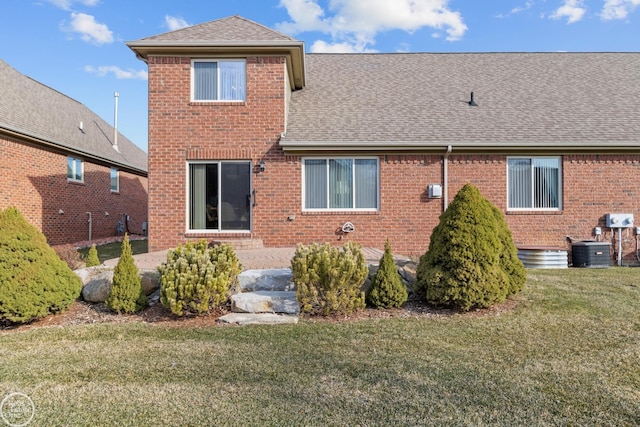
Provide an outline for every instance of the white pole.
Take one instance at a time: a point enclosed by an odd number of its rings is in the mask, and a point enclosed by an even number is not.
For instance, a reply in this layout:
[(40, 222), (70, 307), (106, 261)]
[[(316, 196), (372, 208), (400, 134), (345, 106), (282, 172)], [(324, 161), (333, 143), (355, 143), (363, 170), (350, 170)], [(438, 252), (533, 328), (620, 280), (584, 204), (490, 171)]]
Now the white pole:
[(117, 122), (118, 112), (118, 103), (119, 93), (114, 91), (114, 133), (113, 146), (116, 151), (118, 151), (118, 129), (117, 131), (118, 126)]

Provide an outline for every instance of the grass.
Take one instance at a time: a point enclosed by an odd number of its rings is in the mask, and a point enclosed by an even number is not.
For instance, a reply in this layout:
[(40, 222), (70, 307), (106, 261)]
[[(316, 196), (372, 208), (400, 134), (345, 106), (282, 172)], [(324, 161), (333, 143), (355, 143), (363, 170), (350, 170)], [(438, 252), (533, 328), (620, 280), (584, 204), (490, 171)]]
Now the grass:
[(0, 398), (15, 390), (30, 395), (37, 409), (32, 425), (61, 426), (101, 425), (126, 426), (158, 425), (175, 426), (231, 425), (315, 426), (442, 425), (462, 426), (563, 425), (640, 425), (640, 269), (613, 268), (607, 269), (529, 270), (527, 286), (516, 309), (505, 313), (366, 320), (338, 323), (304, 321), (297, 325), (199, 328), (169, 327), (150, 324), (98, 324), (61, 328), (55, 327), (0, 333)]
[[(115, 242), (102, 245), (96, 247), (100, 263), (110, 259), (119, 258), (121, 255), (121, 242)], [(148, 253), (148, 240), (144, 239), (145, 240), (130, 240), (130, 243), (133, 255), (144, 253)], [(77, 250), (85, 260), (90, 247)]]

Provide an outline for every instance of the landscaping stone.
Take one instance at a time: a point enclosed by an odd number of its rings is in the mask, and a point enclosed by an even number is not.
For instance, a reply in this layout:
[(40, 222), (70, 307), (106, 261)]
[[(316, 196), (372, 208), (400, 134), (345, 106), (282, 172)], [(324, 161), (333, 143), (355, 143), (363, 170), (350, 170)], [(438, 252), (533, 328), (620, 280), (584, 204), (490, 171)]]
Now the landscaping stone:
[(300, 310), (297, 301), (295, 291), (259, 291), (255, 292), (247, 292), (231, 295), (232, 311), (239, 313), (274, 313), (299, 314)]
[[(97, 266), (99, 267), (91, 267), (75, 270), (76, 275), (80, 278), (83, 284), (82, 297), (85, 301), (93, 303), (100, 303), (105, 301), (110, 291), (113, 278), (114, 267)], [(140, 270), (141, 284), (146, 295), (150, 295), (155, 291), (160, 288), (160, 280), (158, 270)]]
[(220, 323), (244, 325), (267, 324), (297, 324), (299, 319), (297, 315), (281, 315), (273, 313), (230, 313), (219, 318)]
[(287, 268), (281, 269), (249, 270), (244, 271), (238, 276), (239, 288), (241, 292), (262, 291), (293, 291), (295, 288), (292, 282), (292, 276), (291, 269)]

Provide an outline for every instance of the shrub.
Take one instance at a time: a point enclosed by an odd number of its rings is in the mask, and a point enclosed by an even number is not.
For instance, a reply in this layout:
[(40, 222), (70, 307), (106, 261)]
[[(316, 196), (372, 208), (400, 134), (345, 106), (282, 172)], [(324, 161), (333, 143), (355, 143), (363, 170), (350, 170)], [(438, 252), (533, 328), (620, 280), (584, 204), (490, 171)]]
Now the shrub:
[(371, 283), (367, 296), (367, 301), (368, 305), (378, 308), (385, 308), (400, 307), (407, 301), (408, 297), (407, 289), (397, 269), (391, 250), (391, 246), (387, 238), (383, 255), (380, 261), (379, 267)]
[(231, 287), (236, 285), (241, 266), (231, 245), (224, 244), (208, 248), (205, 240), (195, 243), (189, 242), (168, 252), (166, 262), (159, 266), (161, 285), (161, 303), (175, 314), (179, 316), (189, 313), (200, 315), (221, 306), (228, 301)]
[(296, 295), (302, 312), (325, 315), (340, 314), (347, 314), (365, 308), (365, 298), (361, 288), (368, 274), (368, 269), (360, 245), (349, 241), (340, 249), (327, 244), (320, 246), (316, 244), (309, 246), (298, 245), (294, 256), (291, 262), (294, 283), (296, 287)]
[(84, 265), (81, 254), (76, 248), (71, 245), (65, 244), (67, 245), (60, 245), (53, 247), (53, 249), (61, 260), (66, 263), (71, 270), (75, 270), (83, 267)]
[(86, 267), (90, 267), (99, 266), (100, 262), (98, 256), (97, 248), (96, 248), (95, 244), (92, 244), (87, 254), (87, 256), (85, 264)]
[(504, 301), (506, 297), (522, 289), (526, 276), (524, 267), (517, 257), (517, 252), (507, 225), (501, 212), (479, 193), (479, 189), (468, 183), (460, 191), (440, 218), (440, 223), (433, 230), (428, 251), (421, 257), (417, 273), (417, 287), (429, 303), (448, 306), (466, 310), (476, 307), (482, 308)]
[(0, 323), (25, 323), (44, 316), (66, 310), (80, 294), (82, 286), (80, 279), (71, 270), (67, 264), (58, 257), (56, 253), (47, 243), (43, 234), (27, 222), (17, 209), (9, 208), (0, 212)]
[(132, 313), (140, 310), (144, 308), (149, 304), (141, 285), (141, 279), (134, 261), (129, 241), (128, 234), (125, 234), (122, 244), (122, 252), (114, 271), (113, 279), (110, 291), (105, 303), (108, 308), (119, 313)]

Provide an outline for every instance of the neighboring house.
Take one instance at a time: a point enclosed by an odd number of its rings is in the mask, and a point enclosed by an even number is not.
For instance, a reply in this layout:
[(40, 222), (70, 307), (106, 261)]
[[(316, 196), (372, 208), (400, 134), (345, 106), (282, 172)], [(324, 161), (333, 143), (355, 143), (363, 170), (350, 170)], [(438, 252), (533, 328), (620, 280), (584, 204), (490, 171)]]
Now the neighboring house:
[[(612, 241), (613, 231), (605, 227), (606, 213), (640, 213), (640, 53), (617, 53), (305, 54), (303, 43), (239, 16), (235, 16), (127, 43), (149, 68), (149, 106), (150, 248), (157, 251), (193, 239), (261, 239), (266, 247), (353, 240), (379, 249), (389, 237), (395, 252), (411, 255), (424, 254), (440, 215), (464, 183), (471, 182), (504, 213), (517, 245), (541, 245), (567, 249), (567, 235), (574, 239), (593, 239), (595, 227), (603, 228), (599, 239)], [(625, 260), (635, 260), (635, 228), (623, 232)]]
[[(119, 228), (130, 233), (143, 233), (143, 225), (147, 220), (147, 155), (120, 133), (117, 138), (117, 146), (114, 145), (114, 129), (96, 114), (79, 102), (20, 73), (0, 59), (0, 210), (12, 206), (18, 208), (28, 221), (42, 231), (50, 245), (56, 245), (115, 236)], [(130, 217), (128, 222), (124, 220), (126, 214)]]

